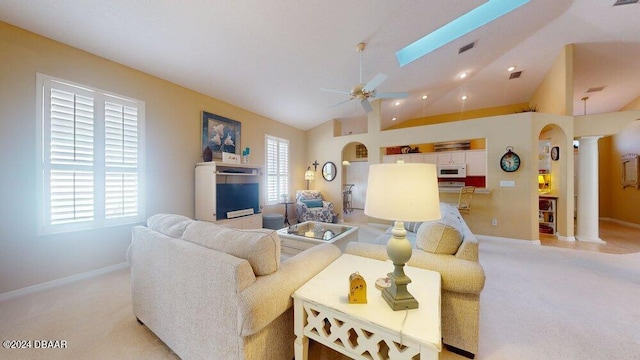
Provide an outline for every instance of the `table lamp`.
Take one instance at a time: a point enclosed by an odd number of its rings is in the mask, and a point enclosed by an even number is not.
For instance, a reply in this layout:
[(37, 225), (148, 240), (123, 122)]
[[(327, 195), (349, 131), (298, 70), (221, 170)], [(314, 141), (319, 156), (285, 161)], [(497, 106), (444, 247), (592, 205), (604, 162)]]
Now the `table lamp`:
[(542, 193), (546, 193), (548, 190), (547, 181), (544, 175), (538, 175), (538, 177), (539, 191)]
[(310, 167), (308, 167), (308, 168), (305, 172), (305, 179), (307, 182), (307, 190), (309, 190), (309, 185), (310, 181), (315, 180), (315, 175), (314, 171), (310, 170)]
[(406, 231), (404, 227), (404, 221), (423, 221), (441, 219), (436, 165), (432, 164), (412, 163), (380, 164), (370, 166), (366, 196), (364, 214), (376, 218), (395, 221), (391, 237), (387, 244), (387, 253), (394, 265), (394, 271), (387, 276), (391, 279), (391, 286), (382, 290), (382, 296), (394, 311), (418, 308), (418, 301), (407, 291), (407, 285), (412, 281), (404, 272), (404, 265), (410, 259), (412, 252), (412, 245), (406, 238)]

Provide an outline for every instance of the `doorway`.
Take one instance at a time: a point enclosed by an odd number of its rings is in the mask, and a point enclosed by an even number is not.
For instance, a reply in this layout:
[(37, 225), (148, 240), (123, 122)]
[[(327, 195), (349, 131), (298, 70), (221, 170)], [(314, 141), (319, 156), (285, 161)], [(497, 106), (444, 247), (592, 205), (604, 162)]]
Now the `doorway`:
[(345, 192), (348, 188), (349, 193), (343, 193), (343, 212), (347, 215), (350, 210), (356, 209), (363, 210), (365, 202), (369, 169), (368, 154), (367, 146), (359, 142), (353, 142), (344, 146), (342, 152), (342, 165), (343, 169), (342, 184)]

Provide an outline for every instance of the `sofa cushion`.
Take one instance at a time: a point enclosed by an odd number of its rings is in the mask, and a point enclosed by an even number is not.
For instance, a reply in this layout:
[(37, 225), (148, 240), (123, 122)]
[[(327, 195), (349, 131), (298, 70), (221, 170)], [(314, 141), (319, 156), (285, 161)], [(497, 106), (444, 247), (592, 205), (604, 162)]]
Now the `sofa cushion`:
[(147, 219), (147, 227), (152, 230), (156, 231), (168, 236), (176, 238), (181, 238), (185, 230), (194, 220), (184, 216), (172, 214), (156, 214)]
[(419, 227), (416, 237), (416, 248), (420, 249), (427, 252), (438, 254), (452, 255), (456, 253), (462, 241), (462, 235), (457, 229), (443, 222), (438, 221), (436, 222), (426, 222)]
[(314, 208), (323, 207), (323, 201), (320, 199), (301, 199), (301, 203), (302, 202), (309, 208)]
[(182, 237), (182, 239), (247, 260), (250, 264), (256, 276), (268, 275), (277, 271), (280, 261), (280, 240), (276, 232), (270, 229), (261, 229), (241, 230), (226, 227), (203, 221), (195, 221), (187, 228)]

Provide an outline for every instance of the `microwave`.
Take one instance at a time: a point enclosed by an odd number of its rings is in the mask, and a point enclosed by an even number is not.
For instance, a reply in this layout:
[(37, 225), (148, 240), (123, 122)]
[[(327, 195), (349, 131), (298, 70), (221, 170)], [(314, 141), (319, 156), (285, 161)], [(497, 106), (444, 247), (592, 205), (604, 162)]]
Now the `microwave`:
[(464, 178), (467, 176), (466, 169), (466, 164), (448, 164), (444, 165), (437, 165), (437, 174), (438, 178)]

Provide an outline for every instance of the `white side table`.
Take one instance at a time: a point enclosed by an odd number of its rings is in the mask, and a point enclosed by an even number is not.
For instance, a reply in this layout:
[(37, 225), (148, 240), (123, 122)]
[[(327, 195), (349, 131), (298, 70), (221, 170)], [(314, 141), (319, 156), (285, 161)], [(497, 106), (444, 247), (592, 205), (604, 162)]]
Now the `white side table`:
[[(411, 359), (420, 353), (421, 360), (437, 360), (442, 347), (440, 302), (441, 278), (438, 272), (405, 266), (405, 272), (413, 281), (407, 288), (420, 304), (418, 309), (399, 311), (393, 311), (384, 300), (375, 285), (375, 280), (392, 271), (394, 267), (391, 263), (348, 254), (344, 254), (294, 293), (295, 332), (296, 338), (294, 346), (296, 360), (307, 360), (309, 339), (316, 341), (354, 359), (387, 358), (396, 360)], [(362, 275), (367, 283), (367, 304), (348, 304), (349, 275), (357, 271)]]

